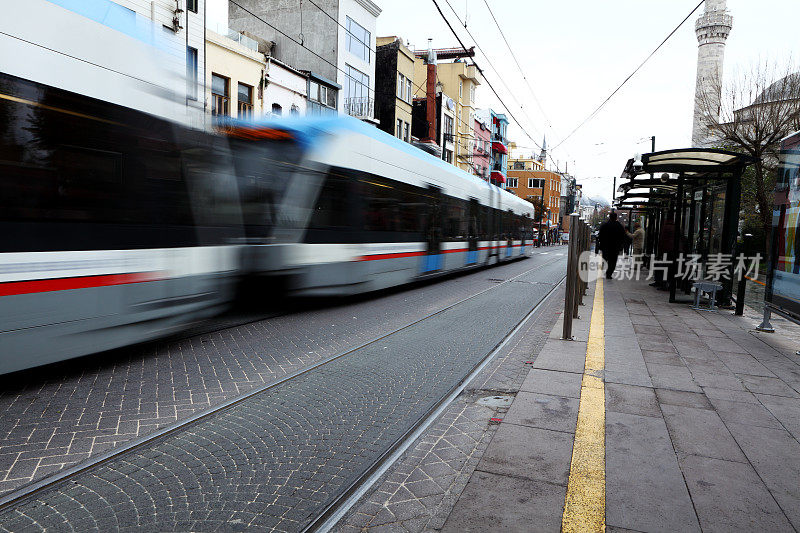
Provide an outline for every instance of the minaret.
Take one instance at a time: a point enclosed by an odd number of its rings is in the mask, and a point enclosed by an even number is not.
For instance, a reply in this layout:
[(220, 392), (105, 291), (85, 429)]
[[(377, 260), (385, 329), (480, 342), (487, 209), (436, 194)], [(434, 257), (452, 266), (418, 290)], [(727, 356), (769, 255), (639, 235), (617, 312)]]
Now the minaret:
[(721, 95), (720, 88), (723, 71), (724, 54), (725, 44), (732, 27), (732, 17), (726, 13), (726, 0), (705, 0), (705, 12), (696, 20), (696, 33), (699, 44), (698, 53), (696, 87), (692, 136), (692, 146), (697, 147), (704, 147), (710, 143), (710, 136), (708, 128), (708, 121), (704, 116), (699, 102), (703, 101), (710, 102), (718, 115)]
[(543, 140), (541, 152), (539, 156), (538, 161), (542, 163), (546, 163), (547, 153), (546, 140), (546, 136), (543, 136)]

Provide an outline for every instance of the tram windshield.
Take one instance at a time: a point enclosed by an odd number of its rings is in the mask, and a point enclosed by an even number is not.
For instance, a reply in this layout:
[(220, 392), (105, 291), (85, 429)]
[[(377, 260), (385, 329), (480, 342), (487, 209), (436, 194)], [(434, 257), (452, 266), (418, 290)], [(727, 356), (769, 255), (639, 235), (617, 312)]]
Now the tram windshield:
[(268, 140), (232, 138), (230, 144), (236, 173), (238, 178), (245, 232), (249, 240), (260, 241), (269, 238), (277, 216), (277, 207), (280, 203), (294, 174), (298, 170), (303, 150), (299, 143), (291, 139), (272, 139)]

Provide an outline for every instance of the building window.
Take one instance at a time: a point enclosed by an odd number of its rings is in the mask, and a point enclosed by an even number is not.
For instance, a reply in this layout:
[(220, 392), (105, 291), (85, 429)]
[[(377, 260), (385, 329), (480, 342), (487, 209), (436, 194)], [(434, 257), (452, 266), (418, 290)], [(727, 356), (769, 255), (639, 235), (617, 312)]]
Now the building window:
[(463, 97), (463, 83), (461, 80), (459, 83), (459, 98), (462, 99)]
[(281, 105), (277, 103), (273, 103), (272, 106), (271, 111), (273, 116), (282, 116), (282, 107)]
[(187, 8), (187, 10), (196, 13), (198, 12), (198, 0), (187, 0), (186, 4)]
[(454, 151), (445, 149), (443, 152), (443, 159), (448, 163), (452, 164), (453, 162), (453, 152)]
[(243, 83), (239, 82), (238, 85), (237, 97), (238, 101), (237, 106), (237, 117), (245, 119), (251, 119), (253, 114), (253, 87)]
[(405, 77), (402, 73), (398, 73), (397, 92), (397, 98), (404, 100), (407, 98), (404, 96), (405, 82)]
[(412, 103), (413, 97), (412, 84), (412, 80), (406, 78), (406, 100), (408, 103)]
[(397, 119), (396, 130), (396, 137), (398, 138), (402, 138), (403, 130), (403, 122), (401, 119)]
[(475, 102), (475, 87), (476, 86), (472, 85), (470, 87), (470, 102), (473, 103)]
[(227, 116), (230, 114), (229, 105), (229, 79), (225, 77), (212, 73), (212, 115), (220, 115)]
[(309, 80), (308, 91), (308, 115), (313, 115), (336, 114), (337, 98), (337, 90), (314, 81)]
[(448, 141), (453, 142), (454, 122), (454, 118), (448, 115), (444, 115), (444, 125), (443, 132), (445, 135), (445, 141), (450, 140)]
[(531, 188), (543, 188), (544, 186), (544, 179), (538, 178), (529, 178), (528, 181), (528, 187)]
[(407, 121), (404, 125), (404, 131), (403, 140), (406, 142), (410, 142), (410, 125)]
[(371, 40), (371, 34), (364, 28), (348, 16), (346, 19), (346, 49), (360, 59), (368, 63), (370, 62), (370, 48), (369, 44)]
[(516, 170), (524, 170), (524, 162), (516, 161), (513, 164), (513, 169)]
[(198, 49), (191, 47), (187, 47), (186, 69), (187, 87), (187, 98), (194, 100), (197, 100), (198, 73)]
[(514, 177), (507, 177), (506, 180), (506, 187), (509, 188), (517, 188), (518, 186), (518, 178)]
[(358, 117), (373, 117), (373, 101), (369, 96), (369, 86), (370, 80), (368, 75), (346, 64), (345, 93), (345, 111), (350, 115)]

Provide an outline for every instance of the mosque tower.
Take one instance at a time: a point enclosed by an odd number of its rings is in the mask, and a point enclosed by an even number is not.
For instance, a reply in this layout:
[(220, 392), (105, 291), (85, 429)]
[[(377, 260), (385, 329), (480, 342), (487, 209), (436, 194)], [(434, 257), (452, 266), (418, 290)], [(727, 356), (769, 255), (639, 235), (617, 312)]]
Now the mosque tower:
[(546, 136), (543, 136), (543, 141), (540, 154), (537, 160), (541, 163), (546, 164), (547, 154)]
[(708, 123), (701, 108), (700, 102), (704, 100), (713, 103), (712, 107), (718, 111), (721, 97), (719, 90), (723, 72), (724, 53), (726, 41), (732, 28), (732, 17), (726, 13), (726, 0), (705, 0), (705, 12), (696, 20), (696, 33), (699, 44), (698, 53), (696, 87), (692, 135), (692, 147), (706, 147), (711, 141)]

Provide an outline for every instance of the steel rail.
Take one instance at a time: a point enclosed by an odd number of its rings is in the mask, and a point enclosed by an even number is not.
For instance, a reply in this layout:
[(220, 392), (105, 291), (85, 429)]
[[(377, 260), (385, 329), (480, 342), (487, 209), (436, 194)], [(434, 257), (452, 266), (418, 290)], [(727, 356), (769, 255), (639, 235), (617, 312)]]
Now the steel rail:
[(558, 261), (558, 258), (527, 270), (500, 283), (489, 287), (466, 297), (393, 330), (340, 353), (324, 359), (223, 402), (203, 411), (159, 429), (147, 435), (130, 440), (123, 444), (80, 463), (22, 487), (0, 497), (0, 514), (19, 504), (30, 500), (49, 489), (66, 482), (82, 474), (95, 469), (117, 458), (159, 441), (230, 409), (260, 394), (315, 370), (330, 363), (440, 314), (478, 296), (501, 286), (542, 267)]
[[(303, 529), (303, 533), (329, 532), (347, 513), (380, 479), (386, 472), (439, 417), (444, 411), (461, 393), (469, 384), (494, 358), (540, 309), (548, 299), (562, 284), (566, 275), (552, 285), (550, 289), (537, 303), (495, 347), (470, 370), (464, 378), (446, 393), (402, 435), (366, 470), (319, 515)], [(559, 261), (554, 259), (537, 268)], [(505, 281), (511, 282), (513, 278)]]

